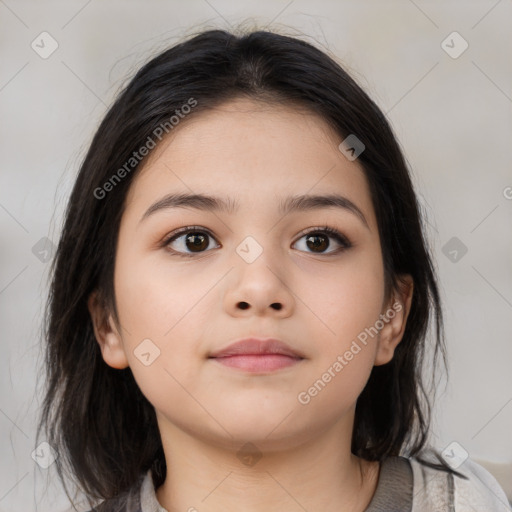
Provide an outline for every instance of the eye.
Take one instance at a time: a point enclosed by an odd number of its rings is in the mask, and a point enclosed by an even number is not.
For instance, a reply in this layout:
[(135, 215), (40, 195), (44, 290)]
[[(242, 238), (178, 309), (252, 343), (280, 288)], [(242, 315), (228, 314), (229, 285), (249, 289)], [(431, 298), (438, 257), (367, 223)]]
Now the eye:
[[(313, 228), (303, 235), (296, 243), (304, 238), (306, 247), (316, 254), (329, 254), (341, 252), (351, 247), (352, 245), (348, 239), (337, 230), (328, 226), (317, 228)], [(325, 252), (331, 245), (329, 241), (330, 238), (334, 239), (340, 246), (340, 248)]]
[[(179, 256), (188, 257), (192, 257), (205, 251), (210, 245), (209, 238), (214, 238), (208, 231), (198, 226), (187, 226), (172, 233), (162, 242), (162, 246), (168, 247), (171, 252)], [(171, 244), (176, 244), (172, 249)], [(191, 252), (186, 252), (187, 248)]]
[[(190, 257), (207, 251), (211, 244), (209, 239), (215, 239), (209, 231), (199, 226), (186, 226), (172, 233), (161, 243), (162, 247), (168, 248), (170, 252), (181, 257)], [(303, 233), (301, 237), (295, 244), (304, 238), (306, 247), (313, 253), (320, 254), (329, 254), (341, 252), (353, 246), (349, 240), (337, 230), (328, 226), (312, 228), (305, 233)], [(340, 248), (325, 252), (331, 246), (330, 239), (334, 239)], [(218, 243), (216, 247), (221, 247)], [(174, 243), (174, 247), (170, 246)]]

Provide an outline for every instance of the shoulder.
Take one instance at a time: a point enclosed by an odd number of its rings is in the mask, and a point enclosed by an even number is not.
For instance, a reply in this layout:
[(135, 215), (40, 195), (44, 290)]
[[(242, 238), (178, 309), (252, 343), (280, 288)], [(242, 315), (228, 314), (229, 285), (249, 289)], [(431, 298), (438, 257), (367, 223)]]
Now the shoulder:
[[(431, 467), (414, 457), (409, 459), (413, 473), (413, 503), (412, 512), (435, 511), (474, 512), (510, 512), (511, 508), (505, 493), (492, 474), (480, 465), (469, 458), (455, 470), (466, 477), (466, 479), (452, 473)], [(437, 462), (427, 457), (421, 456), (422, 459)]]
[(503, 490), (493, 475), (482, 466), (468, 458), (457, 470), (467, 476), (468, 480), (461, 479), (455, 476), (455, 510), (466, 510), (485, 511), (492, 510), (498, 512), (511, 510), (509, 502)]

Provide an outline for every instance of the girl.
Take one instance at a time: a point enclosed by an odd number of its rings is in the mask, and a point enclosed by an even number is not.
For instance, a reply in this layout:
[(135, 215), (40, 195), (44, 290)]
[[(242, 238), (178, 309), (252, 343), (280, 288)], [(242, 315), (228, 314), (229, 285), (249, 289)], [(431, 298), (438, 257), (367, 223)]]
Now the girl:
[(75, 182), (54, 264), (46, 327), (48, 384), (39, 429), (58, 452), (57, 469), (70, 499), (64, 479), (69, 475), (94, 511), (322, 511), (331, 512), (508, 510), (505, 494), (491, 475), (469, 459), (450, 464), (428, 445), (431, 406), (422, 378), (429, 320), (434, 321), (433, 369), (440, 352), (446, 364), (440, 298), (411, 180), (402, 153), (383, 113), (335, 60), (308, 43), (264, 30), (239, 35), (211, 29), (179, 43), (144, 65), (115, 101), (97, 131)]

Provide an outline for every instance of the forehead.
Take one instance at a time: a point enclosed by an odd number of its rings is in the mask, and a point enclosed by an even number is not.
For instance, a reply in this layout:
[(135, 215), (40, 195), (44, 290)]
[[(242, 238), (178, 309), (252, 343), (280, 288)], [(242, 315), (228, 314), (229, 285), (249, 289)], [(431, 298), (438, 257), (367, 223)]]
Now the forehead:
[(204, 193), (231, 198), (241, 205), (253, 210), (263, 204), (278, 206), (276, 199), (289, 195), (339, 193), (351, 199), (371, 217), (372, 208), (368, 186), (362, 166), (357, 161), (349, 161), (338, 148), (342, 138), (317, 114), (282, 104), (273, 105), (246, 99), (238, 99), (213, 109), (197, 113), (176, 126), (148, 156), (135, 177), (126, 202), (139, 210), (164, 194), (169, 192)]

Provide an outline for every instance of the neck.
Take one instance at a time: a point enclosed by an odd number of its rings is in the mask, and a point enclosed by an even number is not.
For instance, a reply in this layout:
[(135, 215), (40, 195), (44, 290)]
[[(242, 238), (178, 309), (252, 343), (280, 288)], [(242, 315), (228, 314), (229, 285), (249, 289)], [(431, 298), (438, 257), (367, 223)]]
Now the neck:
[(253, 443), (233, 443), (233, 447), (221, 446), (191, 436), (174, 426), (168, 425), (162, 430), (167, 435), (162, 436), (167, 464), (166, 480), (156, 491), (157, 500), (169, 512), (185, 511), (218, 512), (240, 511), (257, 512), (320, 510), (327, 512), (363, 512), (372, 499), (378, 480), (379, 464), (365, 461), (352, 454), (346, 436), (342, 436), (343, 426), (338, 424), (321, 435), (285, 449), (278, 449), (279, 443), (272, 444), (259, 440)]

